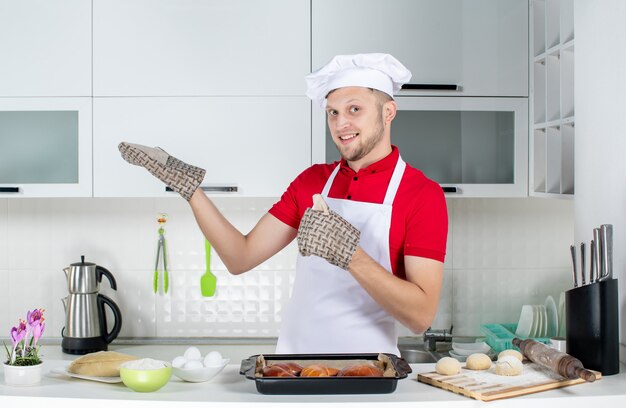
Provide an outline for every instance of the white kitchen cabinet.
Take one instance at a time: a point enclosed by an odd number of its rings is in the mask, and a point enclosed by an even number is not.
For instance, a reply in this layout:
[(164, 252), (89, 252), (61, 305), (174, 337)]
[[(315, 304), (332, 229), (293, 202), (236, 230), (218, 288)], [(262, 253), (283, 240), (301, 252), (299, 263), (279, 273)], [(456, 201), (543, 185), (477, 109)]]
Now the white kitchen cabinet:
[(490, 96), (528, 96), (528, 0), (342, 0), (312, 0), (312, 68), (318, 69), (330, 60), (334, 55), (375, 52), (391, 53), (412, 71), (411, 85), (449, 85), (458, 86), (457, 90), (402, 90), (403, 94), (428, 95)]
[(310, 4), (308, 0), (205, 0), (94, 0), (94, 35), (94, 96), (132, 96), (305, 95), (304, 76), (310, 72)]
[(225, 187), (227, 191), (210, 191), (209, 194), (232, 196), (280, 196), (292, 180), (311, 163), (310, 102), (306, 97), (247, 97), (127, 98), (94, 98), (94, 197), (178, 197), (176, 193), (166, 192), (164, 184), (143, 169), (124, 162), (118, 150), (118, 144), (122, 141), (160, 147), (172, 155), (186, 162), (206, 169), (206, 175), (202, 186), (210, 189)]
[(91, 2), (80, 0), (51, 1), (47, 0), (0, 0), (0, 97), (59, 96), (91, 96)]
[(530, 196), (562, 198), (570, 199), (574, 197), (574, 168), (575, 132), (574, 75), (574, 0), (533, 0), (531, 4), (532, 50), (530, 62), (531, 83), (530, 100), (531, 111), (530, 125), (533, 132), (530, 138), (531, 153), (530, 176), (532, 183), (529, 189)]
[(91, 98), (0, 98), (0, 197), (87, 197), (92, 195), (92, 105)]

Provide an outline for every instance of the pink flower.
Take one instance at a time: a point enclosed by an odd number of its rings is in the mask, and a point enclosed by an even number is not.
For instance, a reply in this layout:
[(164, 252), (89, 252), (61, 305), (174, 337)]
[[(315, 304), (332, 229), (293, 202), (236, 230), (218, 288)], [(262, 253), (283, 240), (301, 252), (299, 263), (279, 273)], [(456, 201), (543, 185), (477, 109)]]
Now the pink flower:
[(33, 342), (32, 346), (34, 347), (37, 343), (37, 342), (42, 335), (44, 331), (45, 327), (45, 323), (41, 322), (41, 323), (37, 325), (32, 327), (33, 338)]
[(20, 319), (18, 326), (11, 329), (11, 339), (14, 349), (18, 343), (23, 340), (26, 335), (27, 334), (25, 321), (24, 321)]
[(31, 311), (27, 312), (27, 319), (29, 326), (39, 325), (44, 319), (43, 314), (44, 310), (40, 308), (41, 309), (34, 309), (31, 313)]
[(27, 312), (26, 320), (20, 319), (17, 327), (13, 327), (10, 332), (11, 341), (13, 345), (8, 357), (9, 364), (13, 366), (17, 359), (21, 360), (20, 365), (31, 365), (39, 362), (37, 342), (41, 337), (45, 329), (44, 316), (44, 309), (39, 308)]

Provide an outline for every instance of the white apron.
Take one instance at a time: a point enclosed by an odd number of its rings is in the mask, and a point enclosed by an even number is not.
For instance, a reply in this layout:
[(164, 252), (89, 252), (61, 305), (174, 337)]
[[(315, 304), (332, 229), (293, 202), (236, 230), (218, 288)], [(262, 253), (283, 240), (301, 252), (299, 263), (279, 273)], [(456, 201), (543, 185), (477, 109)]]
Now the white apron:
[[(397, 329), (395, 319), (379, 306), (348, 271), (339, 268), (316, 256), (305, 257), (298, 254), (295, 279), (291, 300), (283, 320), (276, 350), (280, 354), (341, 353), (391, 353), (400, 356), (397, 346)], [(328, 193), (340, 166), (335, 167), (321, 194), (329, 207), (343, 217), (361, 232), (359, 246), (391, 274), (389, 239), (392, 211), (392, 204), (406, 166), (403, 160), (399, 158), (388, 186), (384, 202), (380, 204), (329, 198)]]

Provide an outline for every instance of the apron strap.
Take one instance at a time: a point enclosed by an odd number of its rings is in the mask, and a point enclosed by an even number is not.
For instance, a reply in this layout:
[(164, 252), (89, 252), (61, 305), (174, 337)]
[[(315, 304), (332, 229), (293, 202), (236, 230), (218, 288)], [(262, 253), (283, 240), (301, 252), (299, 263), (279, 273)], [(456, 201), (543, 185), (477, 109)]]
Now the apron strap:
[[(394, 199), (406, 167), (406, 164), (400, 156), (399, 156), (391, 179), (389, 183), (385, 198), (382, 204), (388, 205), (392, 205)], [(326, 198), (328, 195), (333, 182), (340, 168), (340, 164), (339, 162), (329, 177), (322, 191), (321, 195)]]
[(399, 157), (395, 167), (394, 172), (390, 181), (388, 187), (385, 198), (382, 204), (388, 205), (392, 205), (397, 191), (406, 167), (406, 163)]
[(339, 162), (329, 177), (325, 185), (321, 194), (324, 198), (328, 197), (329, 192), (333, 182), (340, 168), (340, 164)]

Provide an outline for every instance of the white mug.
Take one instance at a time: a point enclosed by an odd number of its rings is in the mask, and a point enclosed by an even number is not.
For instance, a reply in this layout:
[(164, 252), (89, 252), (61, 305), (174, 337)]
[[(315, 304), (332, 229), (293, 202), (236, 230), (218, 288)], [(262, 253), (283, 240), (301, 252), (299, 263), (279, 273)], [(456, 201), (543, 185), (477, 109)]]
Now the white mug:
[(551, 338), (550, 339), (550, 347), (551, 347), (561, 352), (565, 353), (566, 351), (566, 338), (564, 337), (553, 337)]

